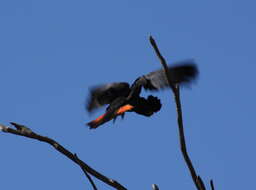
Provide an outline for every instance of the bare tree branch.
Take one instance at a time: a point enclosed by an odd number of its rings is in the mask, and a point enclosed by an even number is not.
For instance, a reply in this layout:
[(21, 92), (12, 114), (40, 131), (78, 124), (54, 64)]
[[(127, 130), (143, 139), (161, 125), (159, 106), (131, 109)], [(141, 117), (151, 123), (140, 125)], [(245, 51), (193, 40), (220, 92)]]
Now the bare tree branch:
[[(14, 134), (19, 136), (23, 136), (29, 138), (38, 140), (49, 144), (53, 146), (56, 150), (64, 155), (81, 167), (85, 174), (87, 172), (98, 179), (111, 186), (118, 190), (126, 190), (126, 188), (116, 181), (105, 176), (95, 170), (88, 165), (77, 157), (78, 156), (72, 153), (61, 145), (56, 141), (52, 139), (45, 136), (42, 136), (34, 132), (30, 129), (23, 125), (18, 124), (13, 122), (11, 123), (16, 129), (16, 130), (7, 126), (3, 125), (0, 125), (0, 130), (6, 133)], [(93, 189), (95, 190), (97, 189), (94, 183)]]
[(155, 190), (159, 190), (159, 188), (156, 184), (152, 184), (152, 189)]
[[(94, 190), (97, 190), (97, 188), (91, 177), (85, 169), (86, 168), (81, 167), (80, 163), (78, 163), (83, 171), (87, 178), (91, 184)], [(77, 154), (74, 154), (76, 161), (79, 162), (79, 160)]]
[(210, 180), (211, 190), (212, 190), (216, 189), (214, 187), (213, 180)]
[(200, 189), (205, 190), (206, 190), (204, 183), (201, 178), (202, 177), (198, 176), (197, 180), (199, 181), (197, 181), (200, 187)]
[(201, 179), (201, 181), (202, 183), (199, 182), (201, 178), (198, 181), (198, 175), (197, 175), (192, 163), (192, 162), (187, 152), (185, 137), (184, 132), (183, 121), (182, 114), (182, 110), (180, 98), (179, 88), (178, 84), (176, 87), (171, 83), (169, 71), (167, 64), (164, 58), (161, 54), (155, 41), (151, 35), (149, 39), (149, 40), (157, 55), (164, 69), (166, 76), (168, 80), (169, 85), (173, 91), (175, 100), (177, 113), (177, 117), (179, 132), (180, 145), (181, 151), (183, 155), (185, 161), (188, 167), (192, 178), (194, 183), (198, 190), (205, 190), (204, 186), (202, 186), (203, 183)]
[(169, 73), (168, 65), (167, 65), (165, 60), (163, 56), (162, 56), (158, 47), (155, 41), (151, 35), (149, 39), (151, 44), (155, 51), (155, 52), (157, 55), (164, 69), (164, 71), (167, 77), (169, 86), (170, 86), (173, 91), (175, 91), (175, 86), (172, 84), (171, 79)]

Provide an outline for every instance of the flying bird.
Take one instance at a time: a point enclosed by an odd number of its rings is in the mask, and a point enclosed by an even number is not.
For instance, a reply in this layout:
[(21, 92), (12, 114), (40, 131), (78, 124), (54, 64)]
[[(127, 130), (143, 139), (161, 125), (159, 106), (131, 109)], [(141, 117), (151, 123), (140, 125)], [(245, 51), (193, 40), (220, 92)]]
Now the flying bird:
[[(92, 112), (96, 109), (101, 107), (107, 104), (106, 112), (93, 121), (87, 123), (90, 129), (94, 129), (107, 122), (111, 120), (115, 120), (117, 116), (121, 116), (123, 119), (125, 112), (132, 112), (149, 117), (160, 110), (162, 105), (160, 101), (157, 97), (150, 95), (146, 98), (140, 96), (141, 91), (143, 86), (144, 90), (157, 91), (168, 88), (169, 86), (165, 73), (163, 69), (159, 69), (150, 73), (137, 78), (131, 86), (126, 82), (117, 82), (96, 86), (91, 88), (86, 108), (88, 112)], [(198, 74), (198, 70), (196, 65), (193, 60), (186, 60), (168, 66), (171, 81), (173, 85), (179, 84), (180, 85), (189, 85), (193, 80), (197, 78)]]

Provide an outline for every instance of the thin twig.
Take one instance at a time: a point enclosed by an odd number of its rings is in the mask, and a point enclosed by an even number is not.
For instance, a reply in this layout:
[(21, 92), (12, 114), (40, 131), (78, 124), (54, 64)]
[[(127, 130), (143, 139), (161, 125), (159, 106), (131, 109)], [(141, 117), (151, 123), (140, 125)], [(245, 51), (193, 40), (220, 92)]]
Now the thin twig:
[(212, 190), (216, 189), (214, 187), (213, 180), (210, 180), (211, 190)]
[(168, 83), (172, 90), (175, 91), (175, 87), (172, 83), (170, 78), (168, 66), (166, 63), (165, 59), (161, 54), (159, 49), (155, 41), (151, 35), (149, 39), (149, 40), (155, 51), (155, 52), (160, 60), (161, 63), (164, 69), (165, 74), (167, 77)]
[(116, 181), (105, 176), (95, 170), (88, 165), (61, 145), (56, 141), (50, 138), (43, 136), (40, 135), (34, 132), (30, 129), (22, 125), (14, 123), (10, 123), (13, 125), (18, 129), (16, 130), (7, 126), (1, 125), (0, 126), (0, 130), (6, 133), (9, 133), (34, 139), (47, 143), (53, 146), (56, 150), (64, 155), (77, 164), (84, 170), (93, 176), (107, 184), (117, 189), (118, 190), (126, 190), (126, 188)]
[[(80, 166), (87, 178), (91, 184), (94, 190), (97, 190), (97, 188), (94, 182), (91, 177), (88, 173), (84, 168)], [(74, 154), (75, 158), (76, 158), (77, 162), (79, 162), (78, 158), (77, 154)], [(79, 163), (77, 164), (81, 165)]]
[(155, 190), (159, 190), (159, 188), (156, 184), (152, 184), (152, 189)]
[(170, 79), (169, 70), (166, 62), (164, 58), (161, 54), (155, 41), (151, 35), (150, 38), (150, 42), (156, 53), (164, 69), (166, 76), (168, 80), (169, 85), (171, 88), (174, 94), (176, 105), (177, 114), (177, 118), (179, 130), (180, 147), (185, 161), (188, 167), (192, 178), (194, 183), (198, 190), (203, 190), (200, 186), (197, 179), (197, 175), (192, 163), (187, 152), (185, 139), (184, 132), (183, 122), (182, 115), (182, 109), (180, 100), (179, 87), (180, 86), (176, 86), (176, 88), (172, 83)]
[(191, 160), (187, 152), (186, 143), (185, 139), (183, 123), (182, 110), (181, 104), (179, 91), (179, 87), (177, 87), (174, 91), (174, 96), (176, 104), (176, 108), (178, 115), (178, 119), (177, 117), (178, 122), (179, 130), (180, 147), (185, 161), (188, 167), (193, 180), (198, 190), (203, 190), (200, 186), (197, 181), (197, 174), (194, 168)]

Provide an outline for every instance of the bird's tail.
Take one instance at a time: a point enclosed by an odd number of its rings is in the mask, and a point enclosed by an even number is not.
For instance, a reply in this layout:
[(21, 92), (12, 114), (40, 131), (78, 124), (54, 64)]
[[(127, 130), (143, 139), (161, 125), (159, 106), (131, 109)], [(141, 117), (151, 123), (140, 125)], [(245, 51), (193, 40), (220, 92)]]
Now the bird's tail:
[(131, 104), (127, 104), (123, 106), (118, 109), (113, 113), (109, 113), (107, 112), (104, 114), (100, 116), (94, 120), (90, 122), (87, 123), (87, 125), (88, 125), (90, 129), (95, 129), (101, 125), (115, 118), (120, 115), (122, 115), (126, 112), (128, 111), (132, 111), (134, 107), (135, 106), (129, 105)]
[(95, 129), (99, 126), (106, 122), (107, 122), (106, 119), (106, 113), (100, 116), (94, 120), (90, 122), (87, 123), (87, 125), (88, 125), (90, 129)]

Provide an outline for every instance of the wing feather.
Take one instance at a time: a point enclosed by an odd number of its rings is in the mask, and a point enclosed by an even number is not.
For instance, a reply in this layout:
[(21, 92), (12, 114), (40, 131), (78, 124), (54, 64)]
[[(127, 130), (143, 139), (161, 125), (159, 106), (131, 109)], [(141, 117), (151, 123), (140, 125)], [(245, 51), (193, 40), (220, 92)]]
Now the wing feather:
[(90, 92), (89, 97), (87, 101), (87, 105), (86, 108), (88, 112), (91, 112), (97, 108), (98, 108), (106, 104), (110, 104), (112, 102), (118, 97), (122, 97), (122, 96), (126, 97), (129, 93), (130, 91), (129, 84), (125, 82), (121, 82), (117, 83), (112, 83), (96, 86), (90, 89)]
[[(198, 74), (198, 70), (196, 65), (193, 60), (185, 60), (187, 61), (177, 62), (177, 65), (169, 65), (169, 71), (171, 80), (173, 84), (177, 84), (178, 83), (183, 85), (186, 84), (190, 84), (193, 80), (197, 78)], [(143, 87), (146, 89), (153, 90), (157, 90), (166, 88), (169, 86), (168, 83), (165, 73), (163, 69), (159, 69), (161, 70), (154, 71), (146, 75), (144, 75), (145, 81), (144, 79)]]

